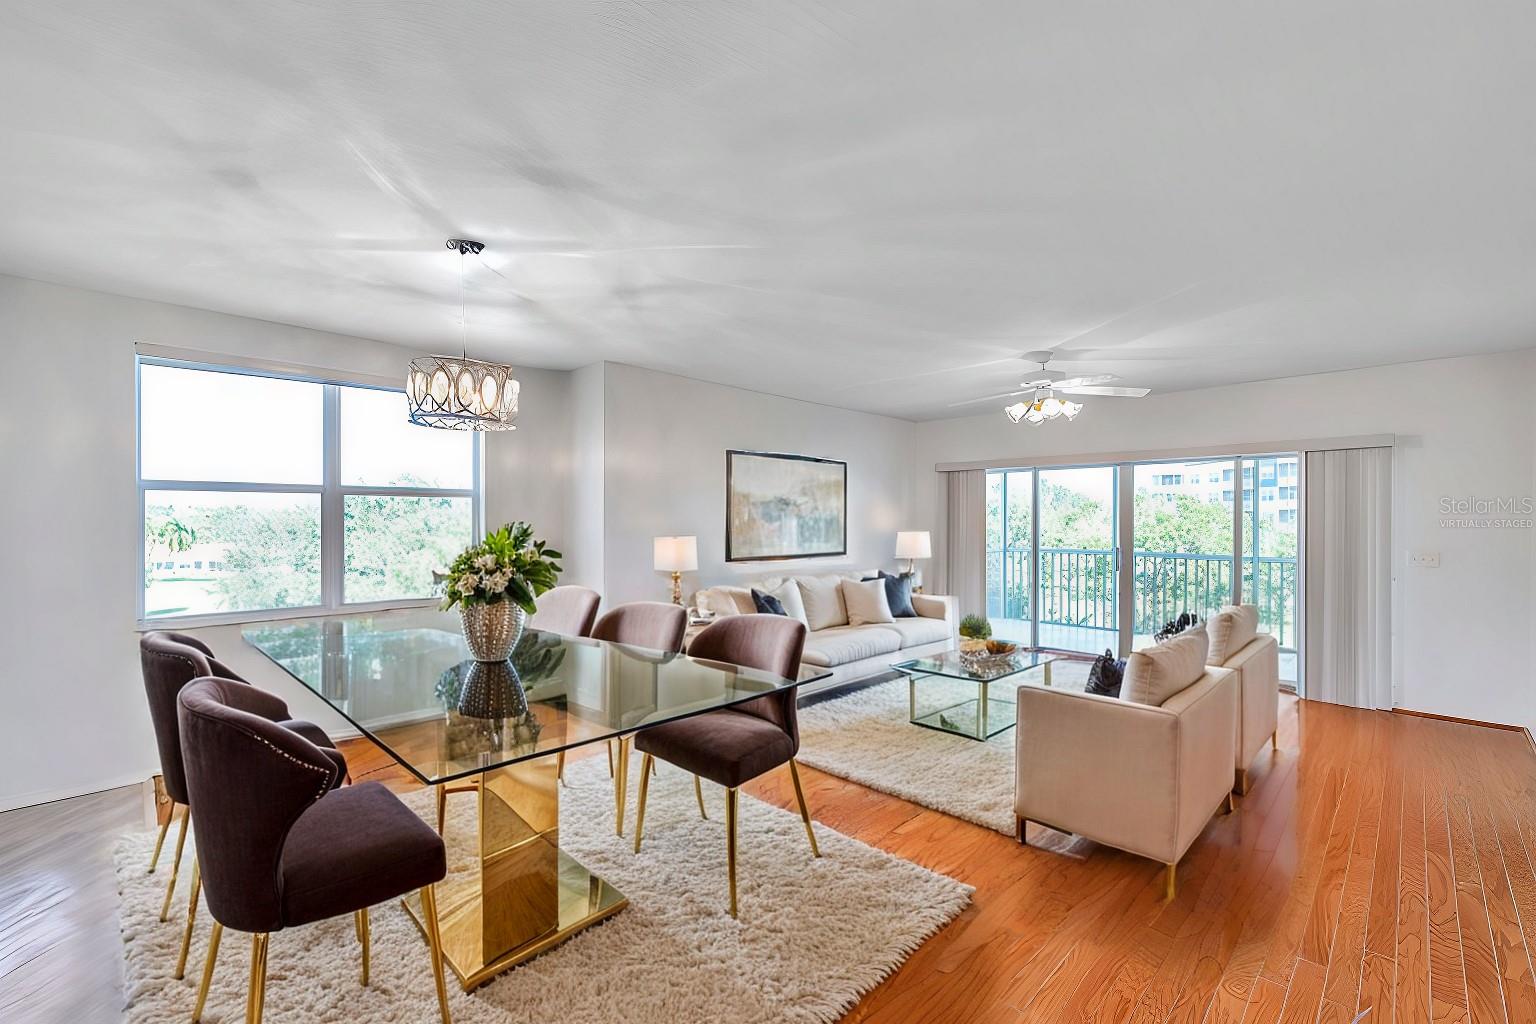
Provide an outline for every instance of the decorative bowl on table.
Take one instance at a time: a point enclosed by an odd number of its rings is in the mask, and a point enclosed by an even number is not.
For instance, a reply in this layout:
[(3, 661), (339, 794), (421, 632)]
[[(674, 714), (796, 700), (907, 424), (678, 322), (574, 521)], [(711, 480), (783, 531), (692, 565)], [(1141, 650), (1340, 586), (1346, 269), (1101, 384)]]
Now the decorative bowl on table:
[(972, 645), (960, 652), (960, 660), (967, 670), (980, 674), (988, 674), (1001, 671), (1011, 667), (1013, 657), (1019, 650), (1019, 644), (1006, 641), (989, 639)]

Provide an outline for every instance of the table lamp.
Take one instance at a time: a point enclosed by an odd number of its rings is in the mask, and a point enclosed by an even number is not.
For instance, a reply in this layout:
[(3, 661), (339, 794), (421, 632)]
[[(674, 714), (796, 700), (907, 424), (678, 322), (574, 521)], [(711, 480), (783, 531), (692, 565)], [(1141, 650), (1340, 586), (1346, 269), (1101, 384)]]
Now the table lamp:
[(682, 605), (681, 577), (682, 572), (696, 571), (698, 567), (696, 536), (667, 536), (654, 538), (653, 545), (654, 569), (659, 572), (668, 572), (671, 576), (672, 592), (671, 599), (673, 604)]
[(906, 559), (908, 564), (905, 574), (909, 576), (915, 575), (915, 560), (931, 558), (931, 543), (929, 531), (901, 531), (897, 533), (895, 557), (899, 559)]

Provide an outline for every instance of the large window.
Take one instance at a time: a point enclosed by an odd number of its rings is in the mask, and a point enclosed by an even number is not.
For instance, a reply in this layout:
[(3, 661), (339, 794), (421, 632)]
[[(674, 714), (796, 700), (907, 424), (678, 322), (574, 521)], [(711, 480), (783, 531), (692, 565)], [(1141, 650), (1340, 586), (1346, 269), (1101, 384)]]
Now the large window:
[(297, 379), (144, 359), (139, 364), (139, 483), (143, 536), (140, 619), (248, 617), (294, 609), (329, 609), (410, 602), (433, 597), (433, 571), (442, 569), (479, 532), (478, 436), (409, 425), (400, 391)]

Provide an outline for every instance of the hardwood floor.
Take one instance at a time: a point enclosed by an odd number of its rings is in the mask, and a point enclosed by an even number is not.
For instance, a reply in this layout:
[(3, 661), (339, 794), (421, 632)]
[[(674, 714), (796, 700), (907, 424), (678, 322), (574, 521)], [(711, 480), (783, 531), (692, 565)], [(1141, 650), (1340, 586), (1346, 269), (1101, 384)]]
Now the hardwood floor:
[[(974, 904), (848, 1014), (847, 1022), (1091, 1022), (1245, 1024), (1428, 1022), (1536, 1022), (1536, 869), (1536, 755), (1523, 734), (1408, 716), (1365, 712), (1284, 698), (1278, 751), (1261, 753), (1251, 773), (1253, 788), (1234, 815), (1215, 817), (1181, 864), (1179, 896), (1165, 904), (1159, 865), (1082, 841), (1073, 844), (1076, 857), (1024, 847), (996, 833), (811, 769), (802, 771), (814, 816), (828, 826), (976, 886)], [(411, 784), (375, 754), (349, 749), (355, 773), (406, 788)], [(790, 810), (794, 799), (787, 771), (747, 787), (752, 794)]]
[[(1439, 1022), (1536, 1022), (1536, 858), (1536, 757), (1523, 734), (1285, 699), (1278, 752), (1260, 754), (1237, 814), (1216, 817), (1180, 866), (1180, 894), (1166, 904), (1158, 865), (1080, 840), (1055, 854), (814, 770), (802, 771), (814, 815), (825, 825), (975, 885), (975, 902), (846, 1015), (849, 1022), (1206, 1022), (1212, 1024)], [(118, 984), (111, 868), (100, 852), (118, 830), (143, 821), (140, 798), (109, 794), (1, 815), (4, 912), (0, 925), (0, 1020), (105, 1020), (103, 992)], [(415, 784), (368, 743), (345, 744), (354, 775), (409, 790)], [(748, 788), (754, 795), (789, 809), (795, 805), (788, 772), (777, 772)], [(87, 853), (65, 856), (64, 841)]]

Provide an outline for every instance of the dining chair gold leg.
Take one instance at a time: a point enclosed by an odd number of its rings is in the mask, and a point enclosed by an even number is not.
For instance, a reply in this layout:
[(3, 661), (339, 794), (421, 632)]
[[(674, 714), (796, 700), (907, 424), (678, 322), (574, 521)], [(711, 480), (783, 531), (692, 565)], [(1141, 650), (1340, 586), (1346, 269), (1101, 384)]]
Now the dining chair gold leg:
[(796, 795), (799, 805), (800, 811), (814, 857), (819, 858), (820, 854), (811, 819), (798, 772), (796, 761), (792, 758), (789, 762), (789, 766)]
[(436, 809), (437, 831), (440, 836), (444, 833), (445, 823), (447, 793), (445, 785), (441, 784), (436, 784)]
[(1277, 731), (1272, 733), (1271, 740), (1272, 750), (1278, 751), (1278, 735)]
[(708, 820), (707, 812), (702, 794), (701, 778), (696, 774), (693, 780), (697, 800), (702, 820)]
[(650, 753), (643, 754), (639, 783), (637, 812), (635, 822), (634, 853), (639, 854), (641, 847), (644, 819), (648, 790), (648, 784), (655, 761)]
[(370, 985), (370, 960), (371, 940), (369, 912), (366, 907), (355, 912), (355, 926), (361, 951), (361, 984), (364, 988)]
[(564, 775), (566, 756), (566, 752), (563, 750), (557, 754), (557, 780), (564, 785), (565, 782)]
[(618, 755), (615, 778), (616, 820), (616, 834), (622, 836), (624, 832), (624, 820), (627, 797), (627, 774), (630, 746), (629, 737), (620, 737), (618, 741)]
[(163, 844), (175, 815), (176, 804), (172, 803), (165, 820), (160, 827), (147, 874), (151, 874), (155, 872)]
[(190, 897), (186, 923), (179, 954), (173, 978), (177, 980), (183, 979), (193, 933), (201, 886), (199, 861), (194, 855)]
[(725, 808), (727, 839), (727, 861), (729, 892), (729, 913), (735, 919), (738, 913), (737, 898), (737, 805), (738, 789), (731, 787), (726, 790)]
[(268, 933), (254, 933), (252, 937), (252, 949), (246, 1018), (247, 1024), (260, 1024), (263, 1012), (269, 937)]
[(426, 926), (431, 961), (441, 1017), (442, 1024), (452, 1024), (448, 1005), (444, 974), (441, 942), (434, 886), (428, 885), (421, 890), (422, 911)]
[(1027, 832), (1027, 820), (1016, 815), (1016, 837), (1018, 842), (1023, 845), (1028, 845)]
[(207, 998), (222, 936), (223, 926), (215, 920), (211, 933), (198, 995), (192, 1017), (192, 1024), (199, 1024)]
[(178, 836), (173, 858), (172, 869), (160, 915), (160, 921), (168, 921), (168, 916), (178, 877), (180, 860), (182, 856), (187, 831), (190, 808), (184, 808), (181, 819)]
[(611, 779), (615, 777), (615, 768), (612, 739), (605, 741), (605, 746), (607, 757), (609, 774)]

